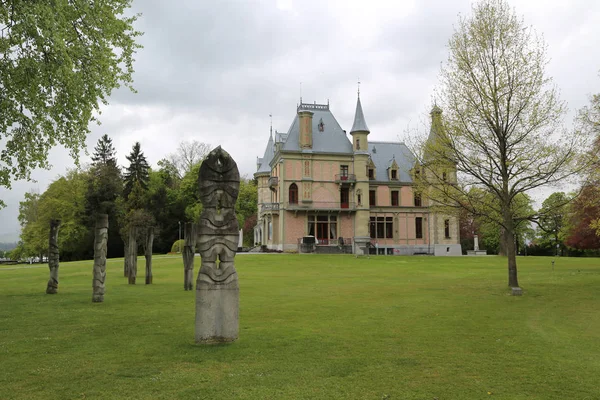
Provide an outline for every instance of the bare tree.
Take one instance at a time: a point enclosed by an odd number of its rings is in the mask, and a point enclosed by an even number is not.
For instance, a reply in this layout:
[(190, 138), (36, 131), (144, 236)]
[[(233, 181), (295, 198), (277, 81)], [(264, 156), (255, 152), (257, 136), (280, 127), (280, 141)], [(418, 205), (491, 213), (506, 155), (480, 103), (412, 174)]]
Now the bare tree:
[(473, 6), (471, 17), (461, 17), (449, 42), (449, 59), (442, 69), (438, 103), (445, 112), (436, 106), (432, 112), (432, 130), (422, 149), (422, 161), (425, 173), (420, 174), (419, 183), (437, 207), (456, 210), (460, 206), (474, 215), (484, 216), (501, 226), (508, 259), (508, 286), (518, 287), (515, 239), (515, 228), (524, 221), (537, 219), (534, 211), (524, 214), (518, 211), (517, 199), (519, 195), (545, 185), (556, 184), (580, 171), (583, 166), (576, 161), (585, 145), (586, 137), (578, 131), (567, 132), (560, 128), (566, 108), (551, 80), (544, 72), (547, 62), (546, 45), (531, 27), (527, 27), (505, 0), (482, 0)]
[(186, 141), (180, 142), (175, 153), (168, 154), (167, 161), (178, 171), (179, 178), (183, 178), (183, 176), (191, 170), (193, 166), (203, 160), (210, 151), (211, 149), (211, 145), (194, 140), (192, 141)]

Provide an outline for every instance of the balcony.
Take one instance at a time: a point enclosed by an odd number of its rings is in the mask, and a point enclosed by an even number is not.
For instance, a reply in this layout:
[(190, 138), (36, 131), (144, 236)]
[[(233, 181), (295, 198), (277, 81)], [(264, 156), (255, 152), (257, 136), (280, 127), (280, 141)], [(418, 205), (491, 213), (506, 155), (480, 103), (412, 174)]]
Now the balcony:
[(356, 182), (356, 178), (355, 174), (337, 174), (336, 173), (335, 178), (336, 183), (342, 183), (340, 184), (349, 183), (354, 183)]
[(306, 202), (292, 203), (288, 202), (285, 207), (289, 210), (312, 210), (335, 211), (351, 211), (356, 210), (356, 205), (352, 202)]
[(274, 212), (278, 212), (279, 210), (279, 203), (263, 203), (261, 208), (261, 212), (265, 212), (269, 211)]
[(276, 190), (276, 188), (278, 185), (278, 177), (274, 176), (271, 176), (268, 181), (268, 185), (271, 190)]

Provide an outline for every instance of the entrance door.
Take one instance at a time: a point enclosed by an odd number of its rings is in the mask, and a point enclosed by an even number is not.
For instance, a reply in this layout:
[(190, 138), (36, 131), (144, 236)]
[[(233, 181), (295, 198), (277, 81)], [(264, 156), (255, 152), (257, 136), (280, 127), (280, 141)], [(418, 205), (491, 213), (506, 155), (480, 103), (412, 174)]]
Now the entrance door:
[(327, 245), (328, 243), (329, 236), (328, 229), (328, 217), (326, 216), (317, 216), (317, 235), (318, 243), (320, 244)]
[(342, 187), (340, 193), (340, 207), (343, 208), (349, 208), (349, 188), (345, 187)]

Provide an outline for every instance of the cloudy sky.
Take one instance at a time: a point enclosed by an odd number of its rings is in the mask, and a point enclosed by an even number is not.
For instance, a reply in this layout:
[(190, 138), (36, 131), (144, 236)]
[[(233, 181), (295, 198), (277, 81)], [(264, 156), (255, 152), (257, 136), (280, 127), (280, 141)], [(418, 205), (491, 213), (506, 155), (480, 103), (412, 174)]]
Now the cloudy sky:
[[(262, 156), (269, 135), (270, 113), (276, 130), (286, 131), (291, 123), (301, 94), (305, 102), (329, 103), (343, 129), (350, 130), (356, 101), (357, 79), (361, 80), (361, 99), (372, 140), (406, 140), (406, 131), (420, 129), (431, 104), (441, 62), (447, 59), (447, 43), (458, 15), (470, 13), (471, 0), (221, 0), (217, 1), (177, 0), (134, 0), (134, 12), (143, 13), (136, 27), (146, 34), (139, 40), (144, 47), (137, 53), (134, 78), (137, 95), (125, 90), (114, 92), (101, 117), (102, 126), (94, 126), (87, 143), (91, 151), (100, 136), (106, 133), (112, 137), (122, 166), (134, 142), (138, 141), (152, 166), (173, 150), (181, 140), (197, 140), (226, 149), (236, 160), (242, 174), (250, 177), (256, 168), (256, 156)], [(587, 104), (590, 93), (600, 93), (600, 52), (596, 51), (600, 35), (600, 2), (585, 0), (511, 0), (517, 12), (545, 38), (551, 60), (547, 69), (571, 109), (564, 126), (570, 127), (574, 111)], [(32, 173), (35, 182), (15, 182), (11, 191), (0, 187), (0, 197), (8, 204), (0, 213), (0, 241), (17, 239), (19, 233), (18, 204), (26, 191), (34, 190), (42, 193), (50, 182), (73, 166), (64, 149), (58, 148), (51, 152), (52, 170)]]

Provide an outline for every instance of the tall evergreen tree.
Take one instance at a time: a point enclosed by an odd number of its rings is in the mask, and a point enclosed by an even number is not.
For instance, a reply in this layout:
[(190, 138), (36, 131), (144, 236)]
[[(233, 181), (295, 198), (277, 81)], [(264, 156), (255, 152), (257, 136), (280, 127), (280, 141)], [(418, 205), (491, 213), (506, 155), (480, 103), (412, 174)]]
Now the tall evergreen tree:
[(141, 149), (140, 143), (136, 142), (133, 147), (131, 153), (126, 157), (130, 164), (124, 175), (125, 180), (124, 197), (127, 199), (132, 191), (136, 183), (139, 184), (144, 191), (148, 189), (149, 177), (149, 166), (145, 157)]
[(107, 136), (109, 135), (105, 134), (98, 140), (96, 147), (94, 149), (94, 153), (92, 156), (92, 160), (95, 165), (99, 165), (97, 164), (116, 166), (116, 151), (112, 143), (112, 139)]

